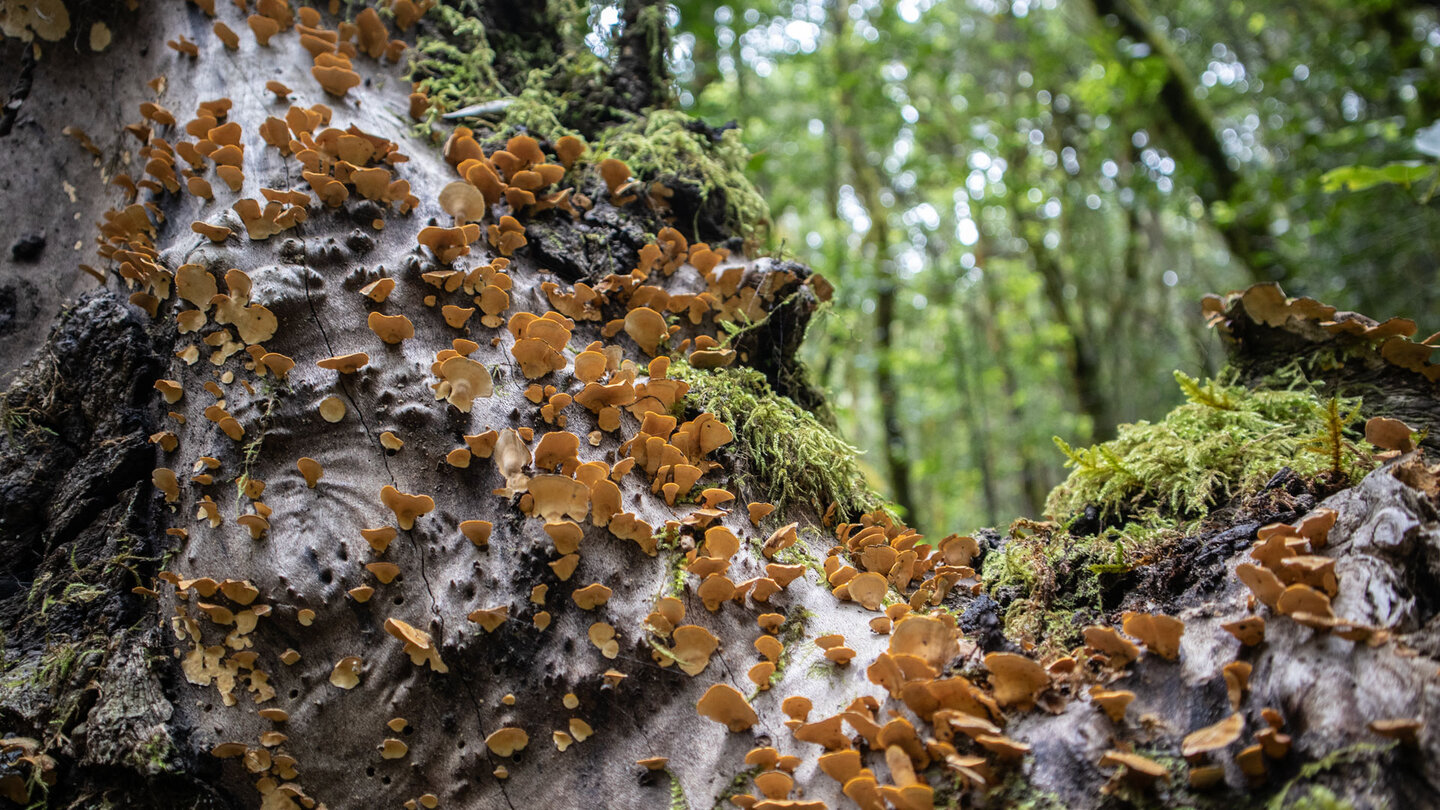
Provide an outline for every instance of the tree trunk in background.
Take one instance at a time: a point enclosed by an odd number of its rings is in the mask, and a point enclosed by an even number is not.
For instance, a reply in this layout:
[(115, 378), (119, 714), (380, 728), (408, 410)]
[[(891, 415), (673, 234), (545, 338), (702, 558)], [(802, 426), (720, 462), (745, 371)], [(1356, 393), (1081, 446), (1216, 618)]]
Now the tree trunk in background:
[[(976, 265), (981, 274), (980, 288), (983, 293), (985, 314), (978, 318), (976, 323), (983, 329), (984, 345), (1002, 372), (1002, 399), (1009, 417), (1008, 425), (1012, 429), (1025, 424), (1025, 418), (1019, 403), (1019, 385), (1015, 374), (1012, 350), (1004, 330), (997, 322), (1000, 301), (985, 260), (984, 235), (975, 247)], [(1048, 488), (1033, 448), (1023, 437), (1014, 437), (1010, 443), (1018, 457), (1020, 502), (1026, 514), (1038, 515), (1042, 513)]]
[(617, 51), (613, 79), (630, 102), (627, 108), (635, 112), (671, 106), (673, 102), (672, 76), (669, 64), (670, 54), (670, 25), (667, 17), (669, 4), (666, 0), (624, 0), (621, 4), (621, 32), (616, 44)]
[[(1102, 24), (1111, 16), (1118, 22), (1118, 34), (1147, 46), (1152, 54), (1164, 63), (1165, 72), (1153, 113), (1163, 113), (1165, 118), (1152, 118), (1149, 123), (1164, 139), (1168, 149), (1182, 145), (1194, 156), (1197, 175), (1196, 191), (1207, 206), (1207, 214), (1235, 259), (1247, 267), (1256, 281), (1285, 281), (1298, 271), (1283, 254), (1271, 232), (1274, 219), (1270, 209), (1247, 199), (1240, 176), (1232, 169), (1219, 139), (1216, 124), (1207, 105), (1195, 95), (1196, 81), (1162, 31), (1157, 31), (1143, 0), (1091, 0), (1091, 5)], [(1227, 205), (1233, 213), (1219, 220), (1214, 217), (1216, 205)], [(1128, 66), (1133, 58), (1122, 54), (1116, 59)]]
[(968, 428), (972, 467), (979, 471), (982, 496), (985, 511), (984, 524), (996, 525), (1002, 521), (998, 488), (999, 483), (992, 459), (994, 447), (991, 441), (991, 426), (988, 402), (979, 373), (978, 351), (981, 315), (970, 302), (951, 301), (949, 305), (950, 317), (947, 324), (950, 353), (961, 368), (956, 376)]
[[(523, 194), (486, 209), (470, 253), (444, 262), (419, 243), (454, 217), (438, 203), (459, 166), (443, 154), (452, 131), (410, 118), (401, 69), (364, 55), (352, 59), (359, 83), (337, 98), (320, 90), (310, 49), (342, 62), (329, 48), (345, 21), (325, 13), (304, 42), (288, 27), (259, 47), (234, 4), (215, 4), (239, 48), (226, 50), (196, 3), (70, 4), (72, 31), (30, 71), (0, 165), (0, 245), (41, 229), (47, 238), (37, 262), (0, 265), (0, 282), (26, 303), (0, 357), (16, 381), (4, 394), (0, 437), (0, 806), (348, 810), (372, 807), (677, 809), (772, 804), (762, 792), (836, 808), (1433, 807), (1438, 799), (1440, 472), (1401, 463), (1379, 470), (1325, 502), (1339, 513), (1320, 555), (1335, 559), (1333, 609), (1377, 643), (1351, 643), (1258, 605), (1232, 572), (1249, 560), (1257, 529), (1301, 519), (1318, 494), (1291, 476), (1106, 580), (1042, 569), (1055, 551), (1090, 541), (1022, 526), (1012, 538), (982, 531), (939, 552), (879, 511), (825, 519), (834, 491), (822, 490), (751, 521), (784, 483), (823, 476), (844, 460), (814, 454), (839, 444), (757, 381), (751, 357), (794, 349), (753, 344), (729, 371), (697, 369), (681, 362), (700, 334), (725, 335), (713, 313), (741, 309), (801, 334), (821, 286), (804, 266), (735, 253), (707, 272), (712, 256), (666, 232), (668, 274), (658, 266), (643, 279), (648, 302), (680, 299), (672, 322), (628, 296), (642, 280), (631, 274), (667, 225), (728, 234), (733, 223), (681, 208), (701, 195), (686, 178), (642, 157), (655, 140), (635, 140), (638, 122), (706, 143), (714, 131), (671, 114), (633, 121), (670, 96), (652, 55), (662, 32), (633, 30), (616, 66), (582, 62), (568, 3), (458, 1), (469, 17), (437, 11), (418, 25), (432, 46), (459, 24), (493, 55), (543, 160), (575, 131), (593, 151), (562, 177), (577, 213), (525, 206)], [(1154, 642), (1125, 666), (1103, 667), (1090, 653), (1057, 663), (1000, 631), (1021, 601), (1064, 599), (1087, 605), (1075, 617), (1117, 627), (1128, 610), (1178, 615), (1186, 623), (1174, 661)], [(1330, 333), (1281, 334), (1227, 312), (1244, 372), (1297, 355), (1329, 360)], [(990, 351), (1004, 370), (1005, 415), (1019, 424), (1019, 385), (991, 277), (970, 303), (973, 353)], [(1202, 793), (1188, 787), (1182, 740), (1237, 711), (1245, 730), (1228, 751), (1211, 751), (1220, 781)], [(1435, 414), (1435, 391), (1381, 363), (1346, 364), (1346, 381), (1392, 391), (1397, 416)], [(450, 150), (524, 183), (498, 118), (475, 124), (484, 150), (457, 135)], [(1232, 762), (1267, 727), (1262, 709), (1277, 711), (1289, 752), (1253, 783)], [(593, 150), (604, 141), (630, 159), (640, 193), (627, 202), (599, 174)], [(1114, 748), (1154, 757), (1168, 779), (1146, 788), (1099, 763)], [(193, 147), (214, 196), (163, 190), (173, 148), (184, 172)], [(238, 199), (266, 199), (294, 209), (269, 238)], [(601, 416), (556, 394), (636, 401), (607, 432)], [(498, 319), (485, 322), (465, 285), (476, 279), (507, 293)], [(1263, 643), (1244, 648), (1221, 625), (1255, 612), (1267, 618)], [(1022, 442), (1015, 462), (1037, 515), (1045, 482)], [(1129, 691), (1134, 702), (1115, 721), (1092, 701), (1092, 686)], [(1371, 720), (1419, 719), (1413, 747), (1370, 731)], [(987, 590), (1016, 549), (1033, 548), (1027, 577)], [(754, 411), (709, 424), (696, 402), (755, 402)], [(236, 159), (246, 175), (233, 193), (205, 154)], [(417, 200), (404, 213), (402, 188), (372, 184), (360, 164), (406, 181)], [(663, 5), (644, 3), (624, 11), (635, 26), (663, 23)], [(501, 241), (500, 212), (518, 213), (528, 244)], [(195, 118), (201, 103), (230, 98), (226, 124)], [(118, 177), (158, 182), (130, 208)], [(14, 76), (29, 49), (7, 41), (0, 70)], [(1236, 658), (1250, 664), (1248, 688), (1227, 690)], [(114, 41), (102, 53), (86, 46), (95, 21)], [(883, 228), (875, 183), (857, 192)], [(680, 314), (696, 299), (713, 308), (697, 323)], [(1011, 425), (997, 423), (989, 447), (1006, 448)], [(889, 272), (883, 233), (874, 237), (879, 272)]]
[[(876, 360), (874, 384), (880, 413), (889, 496), (911, 517), (917, 514), (911, 481), (910, 457), (900, 412), (901, 402), (893, 368), (895, 359), (896, 299), (898, 282), (890, 253), (891, 245), (889, 208), (882, 203), (878, 173), (867, 163), (866, 150), (859, 131), (864, 113), (853, 106), (853, 96), (842, 93), (837, 123), (849, 162), (850, 177), (856, 194), (870, 219), (870, 229), (864, 240), (874, 254), (873, 282), (875, 293), (874, 337)], [(856, 68), (846, 50), (849, 3), (841, 0), (833, 13), (840, 23), (836, 31), (836, 46), (843, 76), (856, 75)]]
[[(1012, 198), (1012, 214), (1018, 231), (1026, 236), (1035, 268), (1041, 279), (1045, 297), (1056, 323), (1063, 327), (1066, 335), (1066, 365), (1070, 375), (1073, 392), (1080, 411), (1090, 418), (1092, 435), (1096, 441), (1108, 440), (1114, 435), (1115, 423), (1101, 377), (1100, 361), (1094, 335), (1083, 317), (1073, 312), (1067, 293), (1067, 283), (1058, 257), (1044, 245), (1042, 230), (1015, 205)], [(1082, 309), (1089, 303), (1080, 297), (1076, 305)]]

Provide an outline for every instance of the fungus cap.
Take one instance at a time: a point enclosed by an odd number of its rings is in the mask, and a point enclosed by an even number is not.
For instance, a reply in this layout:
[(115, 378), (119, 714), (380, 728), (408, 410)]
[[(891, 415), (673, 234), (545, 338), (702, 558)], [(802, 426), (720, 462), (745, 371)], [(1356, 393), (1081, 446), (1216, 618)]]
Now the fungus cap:
[(437, 388), (437, 399), (443, 392), (445, 400), (464, 413), (470, 413), (475, 397), (490, 397), (493, 393), (493, 380), (488, 369), (482, 364), (462, 355), (446, 359), (440, 366), (440, 375), (444, 381), (445, 388)]
[(1413, 435), (1415, 431), (1402, 421), (1385, 417), (1371, 417), (1365, 424), (1365, 439), (1371, 444), (1382, 449), (1406, 453), (1414, 449)]
[(1125, 633), (1141, 641), (1151, 651), (1168, 660), (1177, 660), (1180, 652), (1180, 639), (1184, 631), (1184, 623), (1168, 615), (1127, 612), (1123, 618), (1123, 629)]
[(359, 675), (361, 667), (361, 661), (359, 657), (352, 656), (343, 658), (336, 663), (329, 678), (331, 684), (342, 689), (349, 690), (359, 684)]
[(452, 216), (458, 224), (481, 221), (489, 210), (485, 197), (477, 187), (466, 181), (454, 181), (442, 188), (438, 197), (439, 206)]
[(371, 330), (387, 344), (397, 344), (407, 339), (413, 338), (415, 333), (413, 324), (405, 315), (398, 315), (388, 316), (372, 310), (367, 319), (367, 324)]
[(739, 691), (728, 685), (718, 683), (711, 686), (696, 704), (697, 711), (700, 715), (726, 726), (733, 733), (744, 731), (754, 726), (758, 718), (753, 708)]
[(493, 522), (481, 520), (468, 520), (460, 522), (459, 527), (463, 535), (478, 548), (483, 548), (487, 546), (493, 529)]
[(434, 501), (429, 495), (412, 495), (401, 492), (391, 485), (385, 485), (381, 491), (381, 502), (395, 513), (400, 529), (409, 530), (413, 528), (415, 518), (428, 513), (434, 509), (435, 505)]
[(467, 619), (480, 625), (487, 632), (492, 632), (508, 619), (509, 607), (503, 605), (498, 607), (478, 609), (468, 614)]
[(520, 728), (507, 726), (499, 729), (486, 737), (485, 742), (490, 751), (497, 756), (509, 757), (528, 746), (529, 738), (527, 732)]
[(389, 526), (375, 528), (367, 528), (359, 530), (362, 536), (377, 553), (385, 553), (390, 543), (394, 540), (398, 533), (395, 527)]
[(890, 653), (914, 656), (927, 663), (933, 669), (940, 671), (960, 652), (956, 629), (953, 623), (932, 616), (908, 615), (895, 624), (890, 637), (889, 648)]
[(705, 628), (695, 625), (683, 625), (675, 629), (673, 633), (674, 643), (671, 652), (683, 672), (693, 677), (698, 675), (706, 669), (712, 655), (719, 646), (720, 639)]
[(400, 573), (400, 567), (394, 563), (388, 562), (373, 562), (365, 565), (366, 570), (370, 571), (382, 584), (388, 584), (393, 581)]
[(889, 583), (883, 575), (872, 571), (857, 575), (847, 583), (850, 597), (869, 611), (879, 611), (883, 600), (889, 589)]
[(1424, 723), (1420, 720), (1415, 718), (1390, 718), (1375, 720), (1368, 724), (1368, 728), (1374, 733), (1385, 738), (1399, 740), (1403, 745), (1414, 746), (1418, 743), (1418, 735)]
[(1237, 712), (1214, 724), (1188, 734), (1182, 741), (1181, 753), (1184, 757), (1189, 758), (1227, 747), (1240, 738), (1245, 726), (1244, 716)]
[(315, 488), (319, 480), (323, 477), (324, 473), (322, 465), (314, 459), (309, 457), (302, 457), (297, 462), (297, 468), (304, 478), (306, 482), (307, 487), (311, 489)]
[(1136, 696), (1134, 692), (1123, 690), (1106, 690), (1097, 687), (1091, 690), (1090, 695), (1093, 702), (1100, 707), (1111, 721), (1117, 723), (1122, 721), (1128, 706)]
[(1024, 655), (1000, 652), (987, 654), (984, 661), (991, 674), (991, 683), (994, 689), (996, 702), (1003, 707), (1018, 707), (1022, 712), (1032, 707), (1040, 692), (1049, 686), (1049, 676), (1041, 665)]
[(1103, 755), (1099, 763), (1101, 767), (1123, 767), (1126, 778), (1141, 787), (1158, 780), (1168, 781), (1169, 775), (1168, 769), (1160, 763), (1147, 757), (1132, 753), (1110, 750)]
[(322, 400), (318, 408), (321, 415), (324, 420), (331, 423), (337, 423), (344, 418), (347, 409), (343, 400), (336, 396), (329, 396)]
[(572, 599), (582, 610), (591, 610), (606, 603), (613, 593), (611, 589), (600, 583), (595, 583), (572, 592)]
[(368, 364), (370, 358), (367, 353), (361, 352), (324, 358), (316, 362), (317, 367), (336, 371), (342, 374), (348, 374), (353, 373)]

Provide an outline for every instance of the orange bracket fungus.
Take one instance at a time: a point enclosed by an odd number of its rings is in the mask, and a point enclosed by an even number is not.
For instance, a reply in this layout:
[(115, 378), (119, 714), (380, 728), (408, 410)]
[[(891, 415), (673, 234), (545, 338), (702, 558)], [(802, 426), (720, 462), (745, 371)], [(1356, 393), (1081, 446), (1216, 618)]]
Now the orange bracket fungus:
[(407, 339), (413, 338), (415, 333), (413, 323), (404, 315), (387, 316), (377, 312), (371, 312), (368, 317), (367, 324), (371, 330), (387, 344), (397, 344)]
[(1187, 759), (1227, 747), (1240, 738), (1245, 726), (1244, 716), (1239, 713), (1234, 713), (1212, 725), (1188, 734), (1182, 741), (1181, 752)]
[(503, 727), (487, 736), (485, 742), (490, 751), (499, 757), (509, 757), (524, 749), (528, 745), (529, 736), (523, 729), (516, 727)]
[(595, 583), (572, 592), (572, 599), (582, 610), (591, 610), (607, 603), (614, 591), (600, 583)]
[(469, 621), (479, 624), (487, 632), (492, 632), (503, 624), (508, 618), (509, 610), (508, 606), (499, 606), (501, 607), (477, 609), (466, 616)]
[(476, 520), (466, 520), (459, 524), (460, 531), (468, 540), (478, 548), (485, 548), (488, 544), (494, 526), (490, 521)]
[(381, 502), (395, 514), (399, 527), (404, 530), (413, 530), (415, 519), (433, 510), (435, 506), (434, 500), (429, 495), (412, 495), (401, 492), (391, 485), (386, 485), (381, 492)]
[(365, 353), (361, 352), (326, 358), (316, 362), (317, 367), (336, 371), (342, 374), (351, 374), (368, 364), (370, 357)]
[(456, 356), (446, 359), (439, 367), (440, 382), (433, 385), (436, 399), (443, 399), (464, 413), (470, 413), (475, 397), (490, 397), (493, 392), (493, 382), (489, 370), (482, 364), (463, 356)]
[(343, 658), (336, 663), (329, 678), (331, 684), (345, 690), (353, 689), (360, 681), (359, 677), (362, 663), (359, 657), (352, 656)]
[(1180, 620), (1164, 615), (1136, 613), (1125, 613), (1122, 626), (1125, 633), (1139, 640), (1152, 652), (1168, 660), (1178, 660), (1180, 649), (1180, 639), (1184, 631), (1184, 625)]
[(438, 649), (429, 634), (403, 621), (392, 617), (385, 620), (384, 627), (388, 633), (404, 643), (404, 650), (410, 657), (413, 664), (421, 666), (428, 662), (431, 669), (438, 673), (445, 673), (449, 670), (440, 658)]
[(1147, 757), (1132, 753), (1111, 750), (1104, 754), (1099, 763), (1101, 767), (1118, 767), (1122, 770), (1116, 775), (1137, 788), (1147, 788), (1157, 781), (1169, 781), (1169, 773), (1165, 766)]
[(1038, 696), (1050, 683), (1049, 676), (1041, 666), (1033, 660), (1022, 655), (1001, 652), (986, 655), (985, 664), (991, 673), (991, 682), (995, 692), (995, 698), (1001, 707), (1015, 707), (1025, 712), (1034, 705)]
[(697, 703), (696, 709), (699, 714), (725, 726), (732, 732), (737, 733), (751, 728), (758, 720), (755, 711), (739, 691), (726, 684), (713, 684), (704, 694)]
[(297, 461), (297, 467), (304, 478), (306, 482), (307, 487), (313, 489), (324, 474), (322, 465), (313, 458), (303, 457)]

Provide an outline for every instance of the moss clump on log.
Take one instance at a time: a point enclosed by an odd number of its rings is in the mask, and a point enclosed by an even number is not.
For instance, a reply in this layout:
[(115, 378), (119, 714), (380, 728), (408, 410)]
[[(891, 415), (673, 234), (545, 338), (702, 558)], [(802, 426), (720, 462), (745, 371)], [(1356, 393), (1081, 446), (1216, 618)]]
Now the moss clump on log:
[(761, 373), (745, 368), (698, 370), (681, 361), (673, 363), (668, 374), (690, 384), (686, 407), (711, 412), (735, 434), (738, 475), (758, 491), (763, 492), (781, 509), (790, 504), (811, 504), (821, 513), (833, 502), (841, 515), (855, 516), (881, 505), (881, 498), (866, 484), (858, 463), (859, 451), (836, 436), (812, 414), (772, 390)]

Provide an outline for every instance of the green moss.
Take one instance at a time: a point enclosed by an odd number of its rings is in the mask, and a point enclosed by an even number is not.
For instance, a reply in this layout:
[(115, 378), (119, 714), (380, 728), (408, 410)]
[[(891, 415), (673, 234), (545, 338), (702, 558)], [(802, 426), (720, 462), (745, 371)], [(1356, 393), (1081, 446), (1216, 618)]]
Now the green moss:
[(684, 594), (685, 588), (685, 577), (687, 573), (684, 554), (680, 548), (678, 529), (666, 526), (657, 533), (656, 540), (657, 552), (665, 555), (667, 562), (667, 575), (662, 588), (661, 596)]
[(817, 574), (820, 584), (826, 588), (830, 588), (829, 582), (822, 563), (810, 550), (809, 543), (813, 542), (819, 544), (825, 541), (825, 535), (814, 528), (806, 526), (799, 530), (800, 541), (779, 551), (775, 557), (776, 562), (789, 565), (804, 565)]
[[(745, 173), (751, 156), (737, 130), (730, 129), (714, 140), (704, 128), (694, 128), (695, 119), (677, 110), (654, 110), (643, 116), (609, 108), (606, 101), (610, 87), (605, 63), (583, 44), (588, 7), (578, 3), (554, 3), (548, 12), (562, 35), (551, 58), (518, 59), (519, 43), (511, 49), (503, 32), (487, 30), (470, 2), (437, 5), (431, 12), (432, 31), (418, 39), (407, 76), (432, 102), (422, 129), (433, 133), (443, 114), (484, 101), (504, 102), (493, 111), (476, 116), (476, 125), (502, 138), (521, 130), (552, 142), (584, 122), (619, 121), (602, 132), (585, 160), (592, 166), (608, 156), (625, 161), (637, 179), (697, 187), (704, 203), (717, 199), (723, 207), (726, 227), (745, 238), (757, 238), (769, 219), (768, 205)], [(644, 27), (655, 58), (664, 61), (662, 30), (667, 23), (664, 5), (643, 9), (638, 24)]]
[(851, 517), (878, 507), (882, 500), (868, 487), (858, 465), (859, 451), (836, 436), (812, 415), (787, 398), (775, 394), (760, 373), (743, 367), (700, 371), (679, 360), (670, 365), (669, 375), (691, 384), (685, 403), (688, 409), (710, 412), (731, 429), (736, 439), (730, 449), (737, 461), (735, 473), (741, 484), (762, 493), (780, 509), (793, 504), (807, 504), (822, 512), (835, 502), (842, 517)]
[[(263, 445), (280, 392), (275, 382), (267, 377), (262, 383), (261, 393), (266, 397), (264, 407), (258, 420), (258, 428), (242, 448), (242, 456), (239, 475), (235, 478), (236, 496), (234, 500), (236, 517), (242, 513), (246, 487), (250, 479), (250, 473), (262, 450)], [(289, 390), (288, 381), (285, 385), (285, 390)]]
[[(1055, 438), (1073, 472), (1048, 496), (1046, 507), (1049, 515), (1068, 516), (1094, 503), (1106, 517), (1126, 516), (1149, 508), (1166, 517), (1196, 518), (1213, 506), (1263, 483), (1282, 467), (1289, 466), (1302, 476), (1311, 477), (1330, 470), (1333, 460), (1331, 452), (1306, 453), (1329, 431), (1330, 406), (1308, 391), (1253, 391), (1212, 382), (1203, 385), (1177, 372), (1176, 376), (1189, 401), (1173, 409), (1160, 423), (1140, 422), (1119, 427), (1118, 438), (1090, 448), (1076, 449)], [(1357, 414), (1351, 403), (1339, 403), (1343, 431)], [(1353, 465), (1342, 472), (1353, 477), (1359, 465)]]
[(759, 774), (761, 770), (758, 766), (752, 766), (737, 773), (726, 787), (717, 795), (713, 810), (727, 810), (734, 806), (730, 801), (731, 797), (744, 793), (753, 777)]
[(36, 673), (37, 682), (56, 692), (70, 676), (84, 649), (79, 642), (61, 642), (49, 645), (42, 655), (41, 661)]
[(999, 785), (984, 794), (984, 801), (978, 806), (992, 808), (1005, 808), (1005, 810), (1066, 810), (1070, 806), (1054, 793), (1035, 788), (1020, 770), (1011, 770)]
[(1104, 588), (1142, 559), (1160, 553), (1165, 543), (1183, 536), (1178, 532), (1159, 530), (1137, 524), (1120, 531), (1112, 529), (1097, 537), (1077, 538), (1051, 524), (1020, 520), (1011, 525), (1008, 540), (1002, 549), (986, 556), (981, 569), (981, 580), (988, 594), (1008, 600), (1003, 618), (1005, 633), (1013, 639), (1026, 640), (1050, 649), (1063, 650), (1078, 642), (1082, 623), (1076, 617), (1077, 611), (1090, 615), (1101, 613)]
[(0, 424), (9, 440), (24, 448), (59, 435), (50, 425), (57, 423), (65, 387), (65, 383), (54, 363), (42, 363), (20, 374), (4, 393), (0, 395)]
[(555, 0), (545, 10), (559, 35), (559, 42), (538, 44), (543, 52), (532, 53), (537, 43), (517, 41), (504, 31), (489, 31), (479, 17), (478, 4), (465, 0), (435, 6), (430, 13), (431, 29), (417, 40), (406, 77), (432, 102), (421, 130), (430, 130), (444, 114), (477, 103), (499, 101), (496, 110), (476, 117), (494, 133), (506, 136), (521, 128), (540, 137), (554, 140), (568, 131), (559, 122), (579, 101), (581, 89), (603, 86), (604, 65), (582, 41), (589, 29), (586, 20), (589, 7), (569, 0)]
[(156, 731), (137, 751), (141, 761), (137, 763), (137, 770), (152, 775), (157, 775), (173, 771), (176, 753), (167, 735)]
[(1369, 458), (1345, 436), (1358, 414), (1357, 403), (1319, 397), (1306, 385), (1283, 391), (1253, 391), (1212, 381), (1203, 383), (1177, 372), (1176, 379), (1188, 400), (1156, 423), (1142, 422), (1121, 426), (1115, 440), (1088, 448), (1073, 448), (1056, 438), (1072, 470), (1067, 480), (1050, 493), (1046, 511), (1062, 519), (1080, 512), (1094, 504), (1107, 520), (1124, 522), (1106, 528), (1097, 536), (1077, 537), (1052, 523), (1017, 520), (1003, 549), (986, 557), (980, 576), (988, 592), (1006, 598), (1005, 629), (1007, 636), (1060, 650), (1077, 642), (1081, 627), (1104, 609), (1103, 594), (1121, 577), (1150, 560), (1162, 557), (1214, 506), (1256, 490), (1286, 465), (1305, 478), (1328, 477), (1335, 483), (1354, 479), (1369, 466)]
[(727, 226), (744, 237), (756, 237), (769, 218), (768, 205), (748, 177), (746, 169), (751, 156), (736, 129), (727, 130), (714, 142), (707, 134), (691, 129), (695, 119), (679, 111), (657, 110), (640, 119), (608, 129), (596, 146), (595, 161), (611, 157), (624, 161), (637, 179), (656, 180), (670, 184), (681, 182), (697, 187), (706, 201), (719, 194), (723, 201)]
[(525, 88), (518, 94), (507, 108), (496, 132), (506, 135), (523, 130), (536, 137), (553, 142), (570, 132), (561, 124), (557, 111), (563, 109), (560, 100), (544, 87), (549, 76), (536, 70)]
[(1312, 785), (1306, 794), (1297, 798), (1290, 806), (1291, 810), (1355, 810), (1352, 802), (1338, 798), (1331, 790), (1319, 785)]
[(460, 108), (480, 100), (505, 94), (494, 69), (495, 53), (490, 47), (484, 26), (479, 20), (445, 4), (437, 4), (430, 13), (435, 33), (420, 38), (417, 42), (407, 76), (431, 101), (429, 117), (431, 124), (445, 112)]
[[(771, 688), (782, 680), (792, 659), (794, 651), (804, 642), (809, 621), (814, 617), (814, 613), (801, 607), (794, 607), (788, 612), (785, 620), (776, 635), (783, 645), (781, 654), (769, 679)], [(753, 702), (759, 695), (761, 691), (758, 687), (747, 696), (747, 701)]]
[[(1365, 766), (1369, 772), (1362, 784), (1381, 780), (1379, 763), (1398, 743), (1391, 742), (1386, 744), (1358, 743), (1336, 749), (1317, 761), (1303, 765), (1299, 773), (1276, 792), (1266, 806), (1266, 810), (1282, 810), (1300, 808), (1304, 810), (1348, 810), (1353, 805), (1347, 800), (1341, 800), (1325, 787), (1310, 783), (1327, 773), (1343, 767)], [(1306, 785), (1305, 792), (1290, 802), (1290, 792)]]

